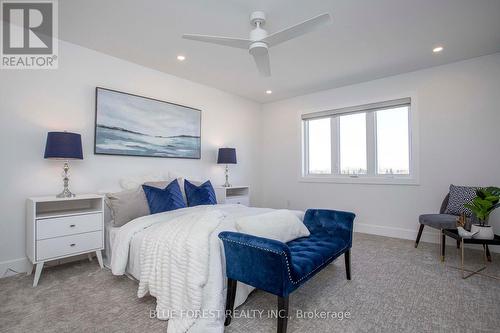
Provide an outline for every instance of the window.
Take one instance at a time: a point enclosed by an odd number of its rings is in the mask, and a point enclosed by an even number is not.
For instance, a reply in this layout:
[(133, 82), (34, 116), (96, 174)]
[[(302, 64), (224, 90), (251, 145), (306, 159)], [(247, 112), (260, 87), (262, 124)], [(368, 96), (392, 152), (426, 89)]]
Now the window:
[(408, 107), (397, 107), (394, 108), (376, 111), (375, 118), (376, 122), (377, 158), (377, 174), (409, 174), (409, 152)]
[(331, 174), (331, 122), (329, 118), (310, 120), (308, 125), (309, 129), (308, 152), (309, 150), (309, 172), (312, 174)]
[(339, 127), (339, 133), (338, 138), (339, 142), (340, 164), (340, 173), (345, 175), (356, 174), (367, 174), (366, 139), (366, 113), (358, 113), (338, 117)]
[(396, 100), (302, 115), (303, 127), (303, 177), (307, 179), (331, 179), (335, 181), (352, 182), (415, 183), (411, 142), (411, 102), (410, 98)]

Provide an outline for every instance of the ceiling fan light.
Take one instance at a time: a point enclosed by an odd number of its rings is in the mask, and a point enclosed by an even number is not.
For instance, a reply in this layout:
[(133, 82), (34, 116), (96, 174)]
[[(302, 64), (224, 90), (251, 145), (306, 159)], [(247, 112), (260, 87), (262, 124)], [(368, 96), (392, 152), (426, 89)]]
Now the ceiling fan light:
[(433, 53), (438, 53), (442, 51), (443, 51), (444, 48), (442, 46), (438, 46), (434, 48), (433, 49)]
[(178, 61), (183, 61), (187, 58), (183, 55), (178, 55), (177, 58)]
[(266, 94), (270, 95), (271, 93), (272, 95), (272, 90), (266, 90)]

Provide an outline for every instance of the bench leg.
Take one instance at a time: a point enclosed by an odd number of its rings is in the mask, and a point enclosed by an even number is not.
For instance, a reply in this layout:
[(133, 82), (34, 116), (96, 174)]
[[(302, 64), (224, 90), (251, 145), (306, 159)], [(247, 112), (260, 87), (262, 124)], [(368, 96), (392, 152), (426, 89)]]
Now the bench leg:
[(278, 296), (278, 312), (277, 333), (286, 333), (287, 329), (288, 312), (289, 306), (289, 300), (288, 296), (286, 297), (282, 297)]
[(234, 304), (236, 292), (237, 281), (233, 279), (228, 278), (227, 289), (226, 307), (225, 316), (225, 321), (224, 325), (227, 326), (231, 323), (231, 321), (234, 309)]
[(417, 248), (422, 234), (424, 228), (424, 224), (420, 224), (419, 230), (417, 236), (415, 243), (415, 248)]
[(346, 274), (346, 276), (347, 280), (351, 280), (351, 263), (350, 254), (350, 250), (349, 250), (344, 253), (345, 262)]

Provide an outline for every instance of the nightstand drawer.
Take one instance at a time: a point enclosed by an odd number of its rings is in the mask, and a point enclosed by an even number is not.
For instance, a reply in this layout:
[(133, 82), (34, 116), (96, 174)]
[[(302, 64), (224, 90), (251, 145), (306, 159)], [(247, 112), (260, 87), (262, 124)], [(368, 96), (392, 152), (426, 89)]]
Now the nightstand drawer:
[(36, 239), (39, 240), (70, 235), (94, 231), (102, 230), (102, 213), (96, 213), (92, 214), (88, 214), (53, 218), (43, 219), (36, 220), (37, 225), (36, 230)]
[(239, 204), (243, 205), (248, 206), (250, 205), (248, 196), (233, 196), (229, 197), (226, 197), (226, 199), (225, 203), (228, 204)]
[(37, 241), (37, 255), (36, 253), (37, 260), (44, 260), (83, 252), (103, 248), (103, 231), (92, 232), (68, 236), (41, 240)]

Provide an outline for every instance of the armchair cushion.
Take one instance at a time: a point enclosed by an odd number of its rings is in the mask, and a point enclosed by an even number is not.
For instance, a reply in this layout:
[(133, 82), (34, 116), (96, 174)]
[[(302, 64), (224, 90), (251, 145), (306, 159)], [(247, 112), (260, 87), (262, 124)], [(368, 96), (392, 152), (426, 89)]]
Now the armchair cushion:
[(424, 225), (439, 229), (455, 229), (456, 227), (457, 216), (448, 214), (424, 214), (419, 216), (419, 222)]

